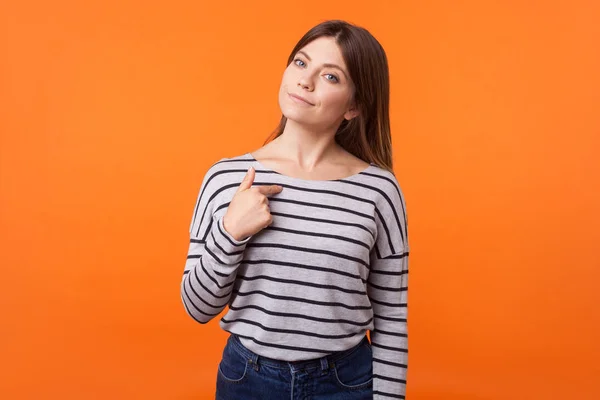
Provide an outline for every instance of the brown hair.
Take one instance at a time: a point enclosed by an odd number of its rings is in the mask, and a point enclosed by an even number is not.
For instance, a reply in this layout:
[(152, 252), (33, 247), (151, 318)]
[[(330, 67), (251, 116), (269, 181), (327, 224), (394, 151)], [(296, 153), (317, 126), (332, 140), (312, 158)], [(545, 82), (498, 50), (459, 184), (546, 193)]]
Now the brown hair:
[[(337, 143), (347, 151), (363, 160), (377, 165), (393, 173), (392, 162), (392, 153), (389, 111), (389, 73), (387, 57), (382, 46), (366, 29), (341, 20), (327, 20), (313, 27), (299, 40), (288, 57), (287, 66), (292, 62), (297, 52), (312, 41), (321, 37), (334, 37), (340, 49), (351, 79), (354, 84), (354, 99), (360, 115), (350, 120), (343, 120), (336, 133), (335, 139)], [(282, 114), (279, 124), (267, 139), (265, 144), (279, 136), (283, 133), (287, 118)]]

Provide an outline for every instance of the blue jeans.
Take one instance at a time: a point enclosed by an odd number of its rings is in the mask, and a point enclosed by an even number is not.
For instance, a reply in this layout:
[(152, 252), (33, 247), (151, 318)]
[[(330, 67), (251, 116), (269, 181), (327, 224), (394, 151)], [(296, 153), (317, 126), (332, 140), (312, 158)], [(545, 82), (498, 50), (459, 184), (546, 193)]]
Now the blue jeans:
[(366, 335), (360, 343), (352, 348), (317, 359), (289, 362), (260, 356), (243, 346), (237, 335), (231, 334), (223, 351), (223, 357), (218, 366), (216, 390), (216, 400), (285, 400), (373, 400), (372, 348)]

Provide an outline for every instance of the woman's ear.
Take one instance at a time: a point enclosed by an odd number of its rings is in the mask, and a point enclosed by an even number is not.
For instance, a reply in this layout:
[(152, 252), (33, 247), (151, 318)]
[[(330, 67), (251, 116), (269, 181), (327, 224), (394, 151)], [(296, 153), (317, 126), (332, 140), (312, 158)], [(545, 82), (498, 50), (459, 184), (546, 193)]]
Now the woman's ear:
[(359, 111), (355, 104), (353, 103), (349, 109), (344, 115), (344, 117), (346, 120), (350, 120), (354, 118), (359, 115)]

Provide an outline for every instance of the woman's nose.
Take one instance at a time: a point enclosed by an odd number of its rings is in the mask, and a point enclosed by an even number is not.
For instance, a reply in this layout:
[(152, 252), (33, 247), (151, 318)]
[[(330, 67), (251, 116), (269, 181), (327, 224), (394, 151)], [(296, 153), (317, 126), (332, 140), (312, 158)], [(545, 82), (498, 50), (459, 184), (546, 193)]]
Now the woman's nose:
[(306, 76), (301, 76), (298, 82), (298, 86), (302, 88), (303, 89), (310, 90), (308, 91), (312, 90), (312, 84), (310, 78)]

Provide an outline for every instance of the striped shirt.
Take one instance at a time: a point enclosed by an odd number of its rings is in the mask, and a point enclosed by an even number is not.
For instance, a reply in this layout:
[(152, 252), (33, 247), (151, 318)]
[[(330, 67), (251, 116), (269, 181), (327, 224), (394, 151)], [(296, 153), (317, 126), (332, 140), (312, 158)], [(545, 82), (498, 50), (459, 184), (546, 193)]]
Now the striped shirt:
[[(287, 176), (265, 167), (248, 152), (240, 156), (221, 159), (210, 167), (203, 179), (191, 220), (189, 249), (181, 285), (181, 297), (187, 313), (200, 324), (208, 323), (228, 305), (228, 310), (218, 323), (223, 330), (238, 335), (245, 346), (258, 355), (288, 361), (296, 361), (317, 358), (356, 346), (369, 329), (373, 355), (373, 399), (405, 398), (408, 350), (407, 318), (408, 240), (404, 197), (394, 174), (372, 163), (360, 173), (339, 180), (308, 180)], [(284, 189), (279, 193), (268, 196), (272, 224), (255, 234), (237, 241), (223, 227), (223, 217), (250, 165), (257, 171), (252, 186), (279, 185)]]

